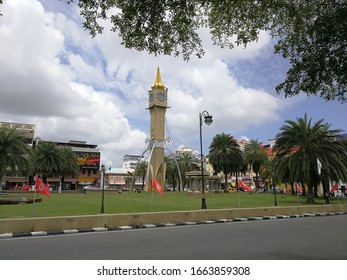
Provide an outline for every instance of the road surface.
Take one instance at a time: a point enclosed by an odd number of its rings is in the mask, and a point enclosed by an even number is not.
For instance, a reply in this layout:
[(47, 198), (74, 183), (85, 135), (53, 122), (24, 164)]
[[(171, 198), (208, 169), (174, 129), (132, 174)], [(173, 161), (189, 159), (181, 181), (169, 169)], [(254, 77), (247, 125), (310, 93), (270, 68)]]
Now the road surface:
[(313, 217), (282, 219), (196, 225), (115, 231), (18, 238), (0, 239), (0, 259), (5, 260), (139, 260), (291, 260), (347, 260), (347, 215)]

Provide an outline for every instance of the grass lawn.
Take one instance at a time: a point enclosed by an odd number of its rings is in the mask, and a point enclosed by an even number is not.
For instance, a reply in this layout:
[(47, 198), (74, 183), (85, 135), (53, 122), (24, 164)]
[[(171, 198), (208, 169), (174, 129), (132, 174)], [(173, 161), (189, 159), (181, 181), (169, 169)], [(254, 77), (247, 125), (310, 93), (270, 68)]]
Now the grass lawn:
[[(34, 204), (20, 204), (0, 205), (0, 219), (10, 218), (29, 217), (33, 217), (33, 208), (35, 217), (65, 216), (84, 215), (94, 215), (100, 213), (101, 205), (101, 191), (90, 191), (86, 194), (75, 192), (51, 193), (50, 198), (40, 194), (35, 195), (43, 200)], [(119, 193), (115, 191), (105, 191), (105, 214), (130, 213), (170, 211), (191, 210), (199, 210), (201, 207), (201, 194), (191, 194), (180, 192), (166, 192), (164, 197), (157, 193)], [(239, 208), (239, 203), (241, 208), (264, 207), (274, 206), (274, 195), (270, 193), (251, 194), (245, 193), (236, 193), (220, 194), (208, 193), (206, 196), (207, 209)], [(276, 194), (278, 206), (283, 206), (306, 205), (306, 197), (278, 194)], [(20, 193), (9, 193), (0, 197), (13, 196), (35, 197), (33, 193), (24, 192)], [(324, 204), (324, 199), (316, 199), (316, 204)], [(335, 200), (330, 203), (347, 203), (346, 201), (339, 201)]]

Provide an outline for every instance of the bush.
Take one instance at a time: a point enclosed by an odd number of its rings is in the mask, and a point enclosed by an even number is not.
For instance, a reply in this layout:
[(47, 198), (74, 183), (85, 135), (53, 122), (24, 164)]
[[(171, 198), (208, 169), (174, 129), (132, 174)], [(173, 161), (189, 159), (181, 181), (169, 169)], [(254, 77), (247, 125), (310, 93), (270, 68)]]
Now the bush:
[[(26, 202), (26, 204), (32, 204), (34, 201), (34, 199), (30, 198), (28, 198)], [(42, 198), (35, 198), (35, 202), (41, 202), (42, 200)]]
[[(0, 199), (0, 205), (5, 205), (16, 204), (23, 203), (23, 202), (27, 204), (32, 204), (34, 201), (34, 199), (32, 198), (26, 198), (26, 201), (14, 199)], [(35, 198), (35, 203), (36, 202), (41, 202), (42, 200), (42, 198)]]

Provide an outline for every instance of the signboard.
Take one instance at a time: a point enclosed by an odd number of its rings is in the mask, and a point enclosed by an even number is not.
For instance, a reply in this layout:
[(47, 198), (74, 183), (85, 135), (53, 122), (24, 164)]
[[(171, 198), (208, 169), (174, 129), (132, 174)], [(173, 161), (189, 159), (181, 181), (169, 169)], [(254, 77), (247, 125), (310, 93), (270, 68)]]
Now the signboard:
[(112, 185), (124, 185), (125, 183), (124, 176), (122, 176), (110, 175), (109, 178), (109, 184)]
[(100, 153), (98, 152), (75, 152), (76, 154), (76, 160), (79, 166), (83, 168), (98, 169), (100, 168)]

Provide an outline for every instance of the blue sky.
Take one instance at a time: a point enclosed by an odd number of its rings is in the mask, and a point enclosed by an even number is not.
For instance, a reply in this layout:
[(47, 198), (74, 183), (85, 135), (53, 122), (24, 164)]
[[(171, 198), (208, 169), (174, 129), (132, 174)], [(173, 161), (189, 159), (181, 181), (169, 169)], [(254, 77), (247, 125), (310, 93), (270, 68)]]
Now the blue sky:
[(0, 19), (0, 93), (0, 120), (36, 124), (36, 137), (53, 141), (83, 140), (99, 146), (103, 161), (107, 166), (120, 167), (124, 154), (141, 154), (146, 147), (145, 141), (149, 132), (148, 91), (154, 82), (157, 65), (161, 70), (163, 83), (169, 90), (167, 121), (173, 139), (169, 146), (171, 150), (185, 145), (199, 151), (199, 113), (206, 110), (213, 115), (213, 125), (203, 127), (204, 153), (208, 153), (208, 147), (213, 137), (218, 133), (229, 133), (237, 138), (257, 139), (265, 144), (278, 133), (285, 121), (303, 117), (305, 113), (315, 121), (323, 119), (335, 128), (347, 130), (346, 104), (331, 101), (327, 102), (319, 98), (302, 95), (287, 99), (275, 93), (274, 87), (283, 80), (289, 65), (280, 55), (273, 54), (273, 41), (266, 32), (262, 32), (258, 42), (250, 44), (246, 49), (239, 47), (232, 50), (221, 49), (213, 45), (209, 40), (208, 30), (201, 30), (206, 55), (201, 59), (193, 58), (187, 63), (180, 57), (156, 56), (123, 48), (116, 33), (109, 32), (110, 26), (108, 22), (104, 23), (105, 33), (92, 38), (82, 27), (82, 20), (75, 5), (68, 6), (65, 1), (45, 0), (11, 0), (4, 3), (1, 9), (3, 15)]

